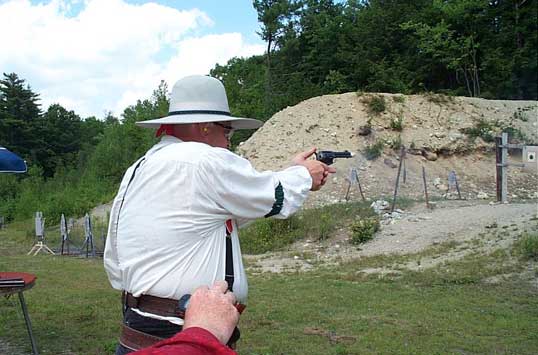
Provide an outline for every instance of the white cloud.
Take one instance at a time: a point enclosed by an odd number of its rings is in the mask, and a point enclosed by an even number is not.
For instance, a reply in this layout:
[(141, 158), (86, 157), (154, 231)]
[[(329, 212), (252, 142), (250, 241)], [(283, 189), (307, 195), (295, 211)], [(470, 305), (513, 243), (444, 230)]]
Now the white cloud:
[(191, 38), (178, 42), (176, 48), (176, 54), (169, 59), (162, 69), (156, 67), (152, 68), (147, 67), (147, 71), (137, 73), (132, 78), (131, 82), (136, 84), (129, 90), (125, 91), (116, 106), (115, 111), (118, 112), (127, 106), (136, 102), (136, 99), (147, 98), (163, 79), (167, 82), (169, 88), (173, 87), (175, 81), (185, 76), (195, 74), (206, 75), (217, 63), (223, 65), (230, 59), (234, 57), (246, 57), (257, 54), (263, 53), (265, 47), (262, 45), (249, 45), (245, 43), (242, 35), (238, 33), (226, 33), (228, 34), (211, 35), (195, 38)]
[(227, 33), (229, 34), (209, 35), (199, 38), (191, 38), (180, 42), (178, 46), (178, 52), (176, 56), (170, 60), (165, 71), (168, 77), (172, 77), (179, 78), (188, 74), (207, 74), (212, 67), (217, 63), (224, 64), (231, 58), (235, 56), (244, 57), (262, 53), (265, 47), (261, 45), (248, 45), (243, 42), (242, 34), (237, 33)]
[[(154, 3), (139, 5), (129, 4), (122, 0), (95, 0), (79, 1), (53, 0), (45, 4), (33, 4), (27, 0), (9, 0), (0, 3), (0, 31), (3, 35), (0, 56), (0, 68), (5, 72), (15, 72), (28, 81), (32, 88), (41, 95), (44, 109), (51, 103), (57, 102), (83, 116), (94, 115), (102, 117), (104, 111), (112, 110), (119, 115), (126, 106), (149, 96), (163, 78), (172, 85), (176, 79), (189, 74), (207, 74), (216, 63), (223, 64), (232, 57), (263, 53), (263, 45), (247, 45), (240, 33), (231, 33), (192, 37), (197, 33), (212, 26), (213, 22), (205, 13), (197, 9), (179, 10)], [(75, 6), (80, 10), (72, 16)]]

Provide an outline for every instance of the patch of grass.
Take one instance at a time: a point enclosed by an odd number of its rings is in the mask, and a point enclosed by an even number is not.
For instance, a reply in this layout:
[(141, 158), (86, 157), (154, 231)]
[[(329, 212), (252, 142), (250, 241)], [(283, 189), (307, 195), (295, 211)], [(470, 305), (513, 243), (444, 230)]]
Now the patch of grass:
[(339, 227), (346, 226), (350, 220), (359, 216), (367, 217), (372, 216), (373, 212), (365, 203), (341, 203), (314, 209), (304, 210), (297, 214), (286, 220), (266, 219), (256, 221), (246, 228), (241, 231), (241, 245), (243, 252), (250, 254), (258, 254), (270, 251), (282, 249), (299, 239), (308, 238), (315, 240), (326, 240)]
[(405, 96), (401, 95), (396, 95), (398, 96), (393, 96), (393, 98), (392, 98), (395, 103), (404, 103), (405, 101)]
[(373, 239), (374, 235), (380, 228), (380, 223), (378, 217), (372, 217), (360, 219), (356, 221), (351, 224), (351, 243), (357, 245)]
[(430, 102), (432, 102), (438, 104), (444, 104), (453, 103), (454, 101), (454, 97), (448, 95), (430, 92), (426, 92), (424, 95), (426, 99)]
[[(249, 275), (249, 301), (240, 323), (242, 336), (237, 349), (240, 354), (375, 354), (405, 353), (416, 354), (472, 353), (487, 354), (494, 353), (533, 354), (538, 346), (535, 326), (538, 321), (538, 300), (535, 289), (528, 283), (515, 280), (496, 284), (482, 283), (485, 277), (513, 272), (516, 277), (523, 264), (510, 265), (504, 251), (487, 255), (470, 255), (461, 261), (446, 263), (434, 269), (423, 272), (410, 272), (400, 267), (401, 272), (383, 276), (359, 277), (360, 268), (403, 264), (419, 255), (432, 255), (456, 248), (458, 243), (445, 243), (415, 255), (383, 255), (361, 259), (335, 267), (317, 269), (307, 273)], [(22, 270), (37, 274), (37, 285), (25, 294), (39, 349), (42, 354), (112, 354), (118, 336), (121, 316), (119, 293), (109, 286), (101, 259), (44, 256), (30, 257), (0, 255), (0, 270)], [(0, 298), (0, 338), (30, 351), (26, 331), (17, 300)], [(333, 214), (350, 218), (367, 207), (359, 204), (339, 204), (334, 207)], [(15, 235), (24, 237), (24, 231), (9, 229), (0, 233), (3, 242)], [(331, 209), (322, 209), (321, 214)]]
[(385, 142), (382, 140), (377, 140), (376, 142), (370, 145), (367, 145), (364, 150), (364, 155), (367, 160), (374, 160), (381, 156), (382, 153), (384, 148)]
[[(103, 262), (101, 258), (86, 259), (74, 257), (51, 256), (42, 254), (34, 257), (28, 256), (0, 256), (0, 270), (31, 272), (37, 276), (36, 285), (24, 294), (32, 324), (33, 331), (40, 353), (56, 354), (65, 352), (75, 354), (112, 354), (118, 337), (121, 318), (120, 293), (111, 288), (103, 268)], [(23, 346), (30, 352), (27, 332), (16, 296), (9, 299), (0, 297), (0, 339)]]
[(487, 121), (483, 119), (480, 119), (475, 122), (474, 126), (460, 129), (461, 132), (469, 136), (473, 140), (479, 137), (483, 139), (486, 142), (493, 142), (495, 139), (496, 126), (494, 124)]
[(521, 107), (517, 108), (517, 109), (513, 114), (513, 118), (519, 120), (524, 121), (522, 122), (527, 122), (528, 120), (527, 112), (533, 110), (534, 106), (530, 105), (532, 106)]
[(388, 139), (386, 140), (386, 144), (392, 149), (396, 151), (400, 150), (403, 144), (402, 142), (401, 135), (399, 135), (394, 138)]
[(416, 285), (433, 286), (459, 285), (472, 284), (481, 284), (485, 278), (519, 270), (518, 267), (514, 265), (503, 264), (502, 260), (507, 259), (496, 252), (489, 255), (484, 255), (470, 254), (462, 259), (444, 263), (436, 267), (422, 271), (410, 271), (402, 278), (406, 281)]
[(301, 230), (302, 224), (297, 216), (293, 216), (287, 220), (270, 219), (264, 219), (256, 221), (246, 228), (242, 230), (241, 237), (242, 248), (245, 253), (252, 254), (257, 254), (279, 249), (292, 243), (301, 237)]
[(528, 142), (529, 140), (528, 138), (520, 129), (509, 126), (506, 127), (502, 130), (507, 133), (510, 139), (510, 141), (517, 140), (515, 141)]
[[(523, 283), (497, 284), (481, 284), (482, 277), (510, 270), (496, 267), (499, 255), (479, 257), (475, 255), (460, 263), (450, 263), (430, 273), (418, 272), (390, 273), (382, 277), (375, 275), (360, 279), (356, 263), (321, 270), (305, 274), (285, 275), (262, 275), (250, 280), (255, 286), (249, 296), (256, 301), (256, 306), (246, 312), (242, 320), (244, 337), (239, 346), (239, 353), (256, 354), (335, 354), (341, 352), (348, 354), (381, 353), (418, 353), (422, 354), (462, 352), (469, 353), (494, 353), (500, 349), (507, 353), (532, 354), (538, 343), (538, 338), (533, 336), (534, 322), (538, 320), (538, 301), (531, 285)], [(306, 330), (313, 328), (324, 334), (329, 333), (349, 339), (355, 337), (355, 341), (333, 341), (321, 335), (313, 335)], [(365, 262), (382, 266), (392, 263), (400, 257), (381, 256)], [(274, 289), (285, 289), (286, 293), (275, 293)], [(288, 347), (291, 338), (295, 347)]]
[(374, 115), (378, 115), (384, 112), (387, 108), (387, 104), (385, 99), (384, 96), (376, 95), (369, 95), (362, 98), (362, 102), (367, 106), (368, 112), (369, 114)]
[(530, 260), (528, 259), (538, 260), (538, 233), (532, 233), (534, 234), (527, 233), (523, 233), (520, 238), (516, 241), (515, 246), (516, 253), (520, 255), (525, 259)]

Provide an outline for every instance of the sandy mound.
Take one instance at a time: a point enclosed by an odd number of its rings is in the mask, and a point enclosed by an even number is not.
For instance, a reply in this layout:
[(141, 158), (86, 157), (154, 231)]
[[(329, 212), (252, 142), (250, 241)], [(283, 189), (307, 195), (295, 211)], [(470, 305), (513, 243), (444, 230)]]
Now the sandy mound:
[[(364, 94), (348, 93), (339, 95), (328, 95), (309, 99), (293, 107), (289, 107), (277, 113), (247, 141), (239, 147), (238, 152), (251, 161), (256, 168), (274, 170), (286, 166), (291, 156), (312, 146), (325, 150), (348, 150), (356, 154), (355, 158), (338, 160), (335, 164), (338, 172), (322, 192), (312, 195), (308, 204), (331, 203), (341, 200), (345, 195), (351, 168), (356, 168), (366, 197), (373, 198), (393, 194), (399, 160), (399, 151), (392, 148), (399, 139), (409, 149), (405, 161), (405, 182), (401, 187), (401, 195), (414, 198), (423, 196), (422, 167), (425, 168), (429, 192), (434, 196), (443, 196), (447, 192), (449, 171), (455, 170), (463, 198), (495, 198), (495, 157), (493, 153), (493, 144), (484, 142), (481, 138), (470, 140), (463, 130), (475, 127), (482, 121), (494, 135), (506, 127), (524, 134), (526, 142), (538, 142), (538, 101), (487, 100), (474, 98), (431, 95)], [(509, 192), (511, 198), (532, 198), (538, 189), (538, 179), (536, 174), (523, 172), (518, 168), (511, 168), (509, 176)], [(382, 156), (374, 160), (366, 160), (363, 154), (365, 148), (382, 140), (385, 145)], [(371, 112), (371, 98), (384, 98), (386, 110), (377, 114)], [(371, 134), (364, 136), (359, 134), (360, 127), (371, 126)], [(351, 199), (359, 199), (360, 195), (356, 187), (352, 187), (350, 193)], [(404, 128), (398, 132), (393, 127), (399, 120)], [(511, 159), (518, 160), (517, 151)]]

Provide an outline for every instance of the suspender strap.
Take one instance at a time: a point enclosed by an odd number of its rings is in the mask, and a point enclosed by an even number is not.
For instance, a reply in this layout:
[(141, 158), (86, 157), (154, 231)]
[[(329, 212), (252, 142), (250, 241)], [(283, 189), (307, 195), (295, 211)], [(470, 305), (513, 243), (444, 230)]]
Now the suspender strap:
[(129, 187), (133, 180), (136, 174), (137, 169), (139, 168), (141, 164), (145, 159), (145, 157), (142, 157), (137, 163), (130, 178), (126, 188), (120, 205), (120, 209), (119, 210), (121, 211), (122, 206)]
[(233, 230), (232, 220), (226, 220), (226, 259), (225, 276), (225, 280), (228, 284), (228, 290), (233, 292), (234, 274), (233, 260), (232, 239), (231, 234)]
[(118, 210), (117, 218), (116, 223), (116, 234), (118, 229), (120, 214), (121, 210), (129, 187), (135, 176), (137, 170), (145, 159), (145, 156), (138, 160), (131, 176), (123, 194), (119, 209)]

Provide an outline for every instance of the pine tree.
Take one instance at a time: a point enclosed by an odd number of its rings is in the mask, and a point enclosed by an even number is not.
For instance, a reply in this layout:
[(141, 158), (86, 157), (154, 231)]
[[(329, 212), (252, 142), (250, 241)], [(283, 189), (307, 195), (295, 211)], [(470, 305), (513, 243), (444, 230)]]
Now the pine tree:
[(22, 155), (26, 158), (30, 158), (36, 145), (36, 137), (39, 133), (37, 127), (36, 122), (41, 113), (38, 102), (40, 96), (33, 92), (29, 86), (25, 84), (25, 80), (19, 78), (17, 74), (13, 73), (8, 74), (4, 73), (4, 79), (0, 81), (0, 145), (4, 145)]

